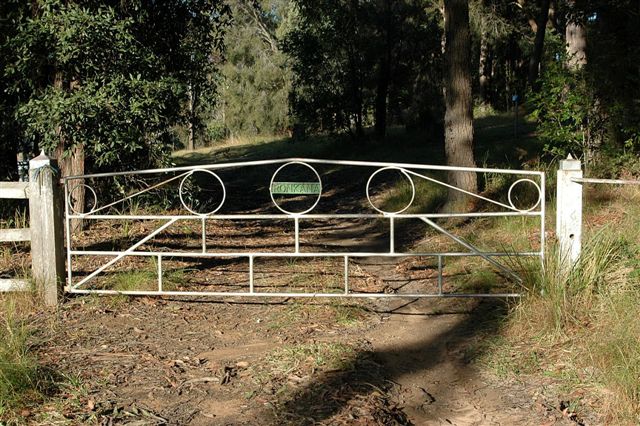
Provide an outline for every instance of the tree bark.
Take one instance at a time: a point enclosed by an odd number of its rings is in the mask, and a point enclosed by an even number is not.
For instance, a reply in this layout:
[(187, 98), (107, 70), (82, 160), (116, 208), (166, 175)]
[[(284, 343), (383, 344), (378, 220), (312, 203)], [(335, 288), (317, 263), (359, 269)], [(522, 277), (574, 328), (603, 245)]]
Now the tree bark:
[[(469, 12), (467, 0), (444, 0), (445, 30), (445, 104), (446, 108), (445, 117), (445, 149), (447, 166), (474, 167), (473, 144), (473, 119), (472, 104), (471, 77)], [(473, 193), (477, 192), (477, 177), (475, 172), (450, 171), (448, 175), (449, 184), (466, 191)], [(445, 210), (450, 212), (455, 211), (468, 211), (472, 206), (470, 197), (459, 191), (449, 188), (448, 198)]]
[(489, 104), (490, 102), (488, 95), (489, 90), (490, 72), (489, 50), (489, 46), (486, 37), (482, 33), (480, 42), (479, 63), (479, 95), (481, 100), (483, 104)]
[(568, 67), (573, 70), (577, 70), (587, 64), (586, 52), (586, 33), (584, 28), (581, 23), (574, 21), (569, 21), (566, 26), (567, 62)]
[[(584, 26), (570, 14), (567, 21), (565, 34), (566, 38), (566, 46), (567, 60), (566, 65), (573, 73), (578, 74), (581, 69), (587, 64), (586, 47), (587, 47), (586, 32)], [(581, 128), (583, 136), (583, 151), (585, 171), (593, 164), (602, 141), (592, 137), (589, 131), (588, 121), (592, 111), (597, 110), (600, 103), (598, 98), (593, 98), (593, 108), (587, 113), (587, 117), (581, 124)], [(572, 8), (575, 4), (575, 1), (570, 1), (568, 5)]]
[(375, 106), (375, 119), (374, 128), (376, 137), (382, 139), (386, 135), (387, 123), (387, 102), (390, 74), (392, 30), (392, 19), (391, 0), (385, 0), (383, 7), (385, 10), (381, 11), (383, 18), (383, 29), (384, 33), (383, 46), (383, 50), (380, 55), (376, 93)]
[(541, 0), (539, 13), (536, 19), (537, 29), (534, 41), (533, 51), (529, 61), (528, 83), (534, 92), (538, 92), (540, 88), (538, 81), (540, 66), (544, 49), (544, 42), (547, 24), (549, 18), (550, 0)]
[(388, 64), (386, 60), (382, 59), (380, 64), (381, 68), (379, 72), (375, 104), (375, 133), (376, 137), (382, 139), (386, 135), (387, 121), (387, 102), (389, 78), (388, 68)]
[[(72, 147), (68, 148), (69, 142), (66, 135), (59, 126), (58, 130), (59, 141), (54, 154), (60, 168), (62, 177), (84, 174), (85, 168), (85, 161), (84, 148), (82, 143), (76, 143)], [(70, 206), (74, 213), (84, 213), (85, 209), (85, 189), (83, 180), (73, 180), (68, 191), (72, 191), (70, 201)], [(76, 80), (66, 84), (62, 75), (58, 71), (54, 78), (54, 87), (60, 90), (66, 90), (70, 91), (79, 84)], [(70, 228), (73, 233), (83, 230), (83, 223), (82, 219), (72, 219)]]
[(187, 149), (192, 152), (195, 148), (195, 134), (194, 123), (195, 119), (194, 110), (194, 96), (192, 84), (190, 83), (188, 87), (188, 105), (189, 109), (188, 122), (188, 134)]

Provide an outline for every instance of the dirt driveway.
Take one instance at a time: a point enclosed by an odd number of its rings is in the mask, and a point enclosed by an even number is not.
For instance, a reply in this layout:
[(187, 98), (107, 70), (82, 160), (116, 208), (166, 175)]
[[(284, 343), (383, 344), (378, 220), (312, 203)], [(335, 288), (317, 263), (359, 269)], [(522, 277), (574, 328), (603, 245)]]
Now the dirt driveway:
[(365, 301), (361, 303), (280, 300), (271, 302), (189, 301), (150, 298), (80, 297), (64, 303), (58, 329), (40, 353), (48, 365), (74, 379), (62, 401), (55, 400), (41, 408), (41, 413), (27, 413), (26, 421), (35, 424), (223, 425), (314, 424), (516, 425), (571, 424), (530, 382), (501, 381), (472, 362), (477, 357), (481, 339), (494, 331), (504, 307), (500, 303), (453, 300), (422, 300)]

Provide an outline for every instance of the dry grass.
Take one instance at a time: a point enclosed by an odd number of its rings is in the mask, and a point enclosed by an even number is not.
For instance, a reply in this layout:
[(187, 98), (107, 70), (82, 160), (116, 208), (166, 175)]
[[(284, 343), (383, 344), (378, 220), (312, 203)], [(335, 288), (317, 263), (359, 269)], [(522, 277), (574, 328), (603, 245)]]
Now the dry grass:
[[(55, 388), (56, 378), (53, 372), (39, 363), (34, 354), (33, 348), (38, 342), (35, 323), (28, 314), (34, 310), (37, 303), (29, 293), (6, 295), (2, 296), (0, 311), (2, 313), (0, 323), (0, 424), (19, 424), (20, 413), (24, 408), (39, 402)], [(48, 325), (38, 323), (39, 328)]]
[[(612, 198), (606, 197), (598, 208), (591, 206), (587, 209), (585, 233), (581, 258), (568, 273), (562, 271), (557, 250), (551, 250), (547, 257), (544, 271), (537, 263), (520, 263), (520, 267), (524, 272), (527, 297), (514, 307), (502, 337), (489, 356), (488, 362), (517, 374), (528, 373), (553, 377), (562, 385), (565, 393), (574, 396), (573, 405), (589, 404), (610, 424), (638, 424), (640, 419), (640, 306), (637, 302), (640, 297), (640, 248), (637, 222), (639, 193), (636, 189), (613, 189), (617, 196)], [(603, 226), (600, 219), (605, 212), (616, 224)], [(586, 203), (595, 195), (601, 196), (600, 191), (589, 191)], [(534, 365), (524, 365), (531, 362), (532, 356), (537, 359)], [(505, 359), (511, 360), (509, 366), (499, 361)], [(611, 187), (600, 190), (612, 192)], [(595, 196), (595, 203), (602, 202)]]

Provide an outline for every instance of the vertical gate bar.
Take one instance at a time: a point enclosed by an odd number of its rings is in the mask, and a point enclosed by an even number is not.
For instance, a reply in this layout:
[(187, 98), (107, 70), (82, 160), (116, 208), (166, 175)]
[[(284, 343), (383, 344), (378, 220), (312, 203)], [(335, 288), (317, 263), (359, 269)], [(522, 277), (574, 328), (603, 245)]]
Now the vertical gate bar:
[(161, 292), (163, 291), (163, 280), (162, 259), (162, 255), (158, 255), (157, 267), (158, 279), (158, 291)]
[(254, 256), (250, 255), (249, 258), (249, 290), (250, 294), (254, 294)]
[(395, 242), (394, 244), (395, 234), (394, 217), (390, 215), (390, 253), (394, 253), (395, 251)]
[(443, 288), (442, 290), (443, 285), (442, 268), (442, 256), (438, 254), (438, 287), (439, 295), (443, 295)]
[(204, 216), (202, 219), (202, 253), (206, 253), (206, 219)]
[(349, 290), (349, 263), (348, 256), (344, 256), (344, 294), (348, 296)]
[(294, 219), (295, 227), (295, 253), (299, 253), (299, 217), (296, 216)]
[(70, 226), (69, 211), (69, 200), (68, 187), (68, 183), (65, 179), (64, 184), (64, 191), (65, 213), (65, 226), (66, 230), (67, 250), (67, 273), (68, 287), (71, 288), (72, 284), (72, 264), (71, 249), (72, 251), (71, 242)]

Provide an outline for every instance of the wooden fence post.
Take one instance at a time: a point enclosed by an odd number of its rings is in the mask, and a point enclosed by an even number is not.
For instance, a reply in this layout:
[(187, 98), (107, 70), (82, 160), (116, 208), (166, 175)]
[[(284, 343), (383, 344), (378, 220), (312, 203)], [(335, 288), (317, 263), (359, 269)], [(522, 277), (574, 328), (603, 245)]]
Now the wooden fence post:
[(578, 259), (581, 251), (582, 215), (582, 184), (572, 180), (575, 179), (581, 179), (583, 175), (580, 160), (573, 159), (570, 154), (566, 160), (561, 160), (559, 169), (557, 173), (556, 228), (556, 233), (559, 244), (560, 267), (567, 273)]
[(59, 180), (60, 174), (55, 160), (48, 157), (42, 152), (39, 156), (29, 161), (29, 201), (32, 263), (33, 279), (37, 289), (43, 297), (46, 306), (56, 306), (62, 296), (64, 277), (64, 259), (63, 208)]

